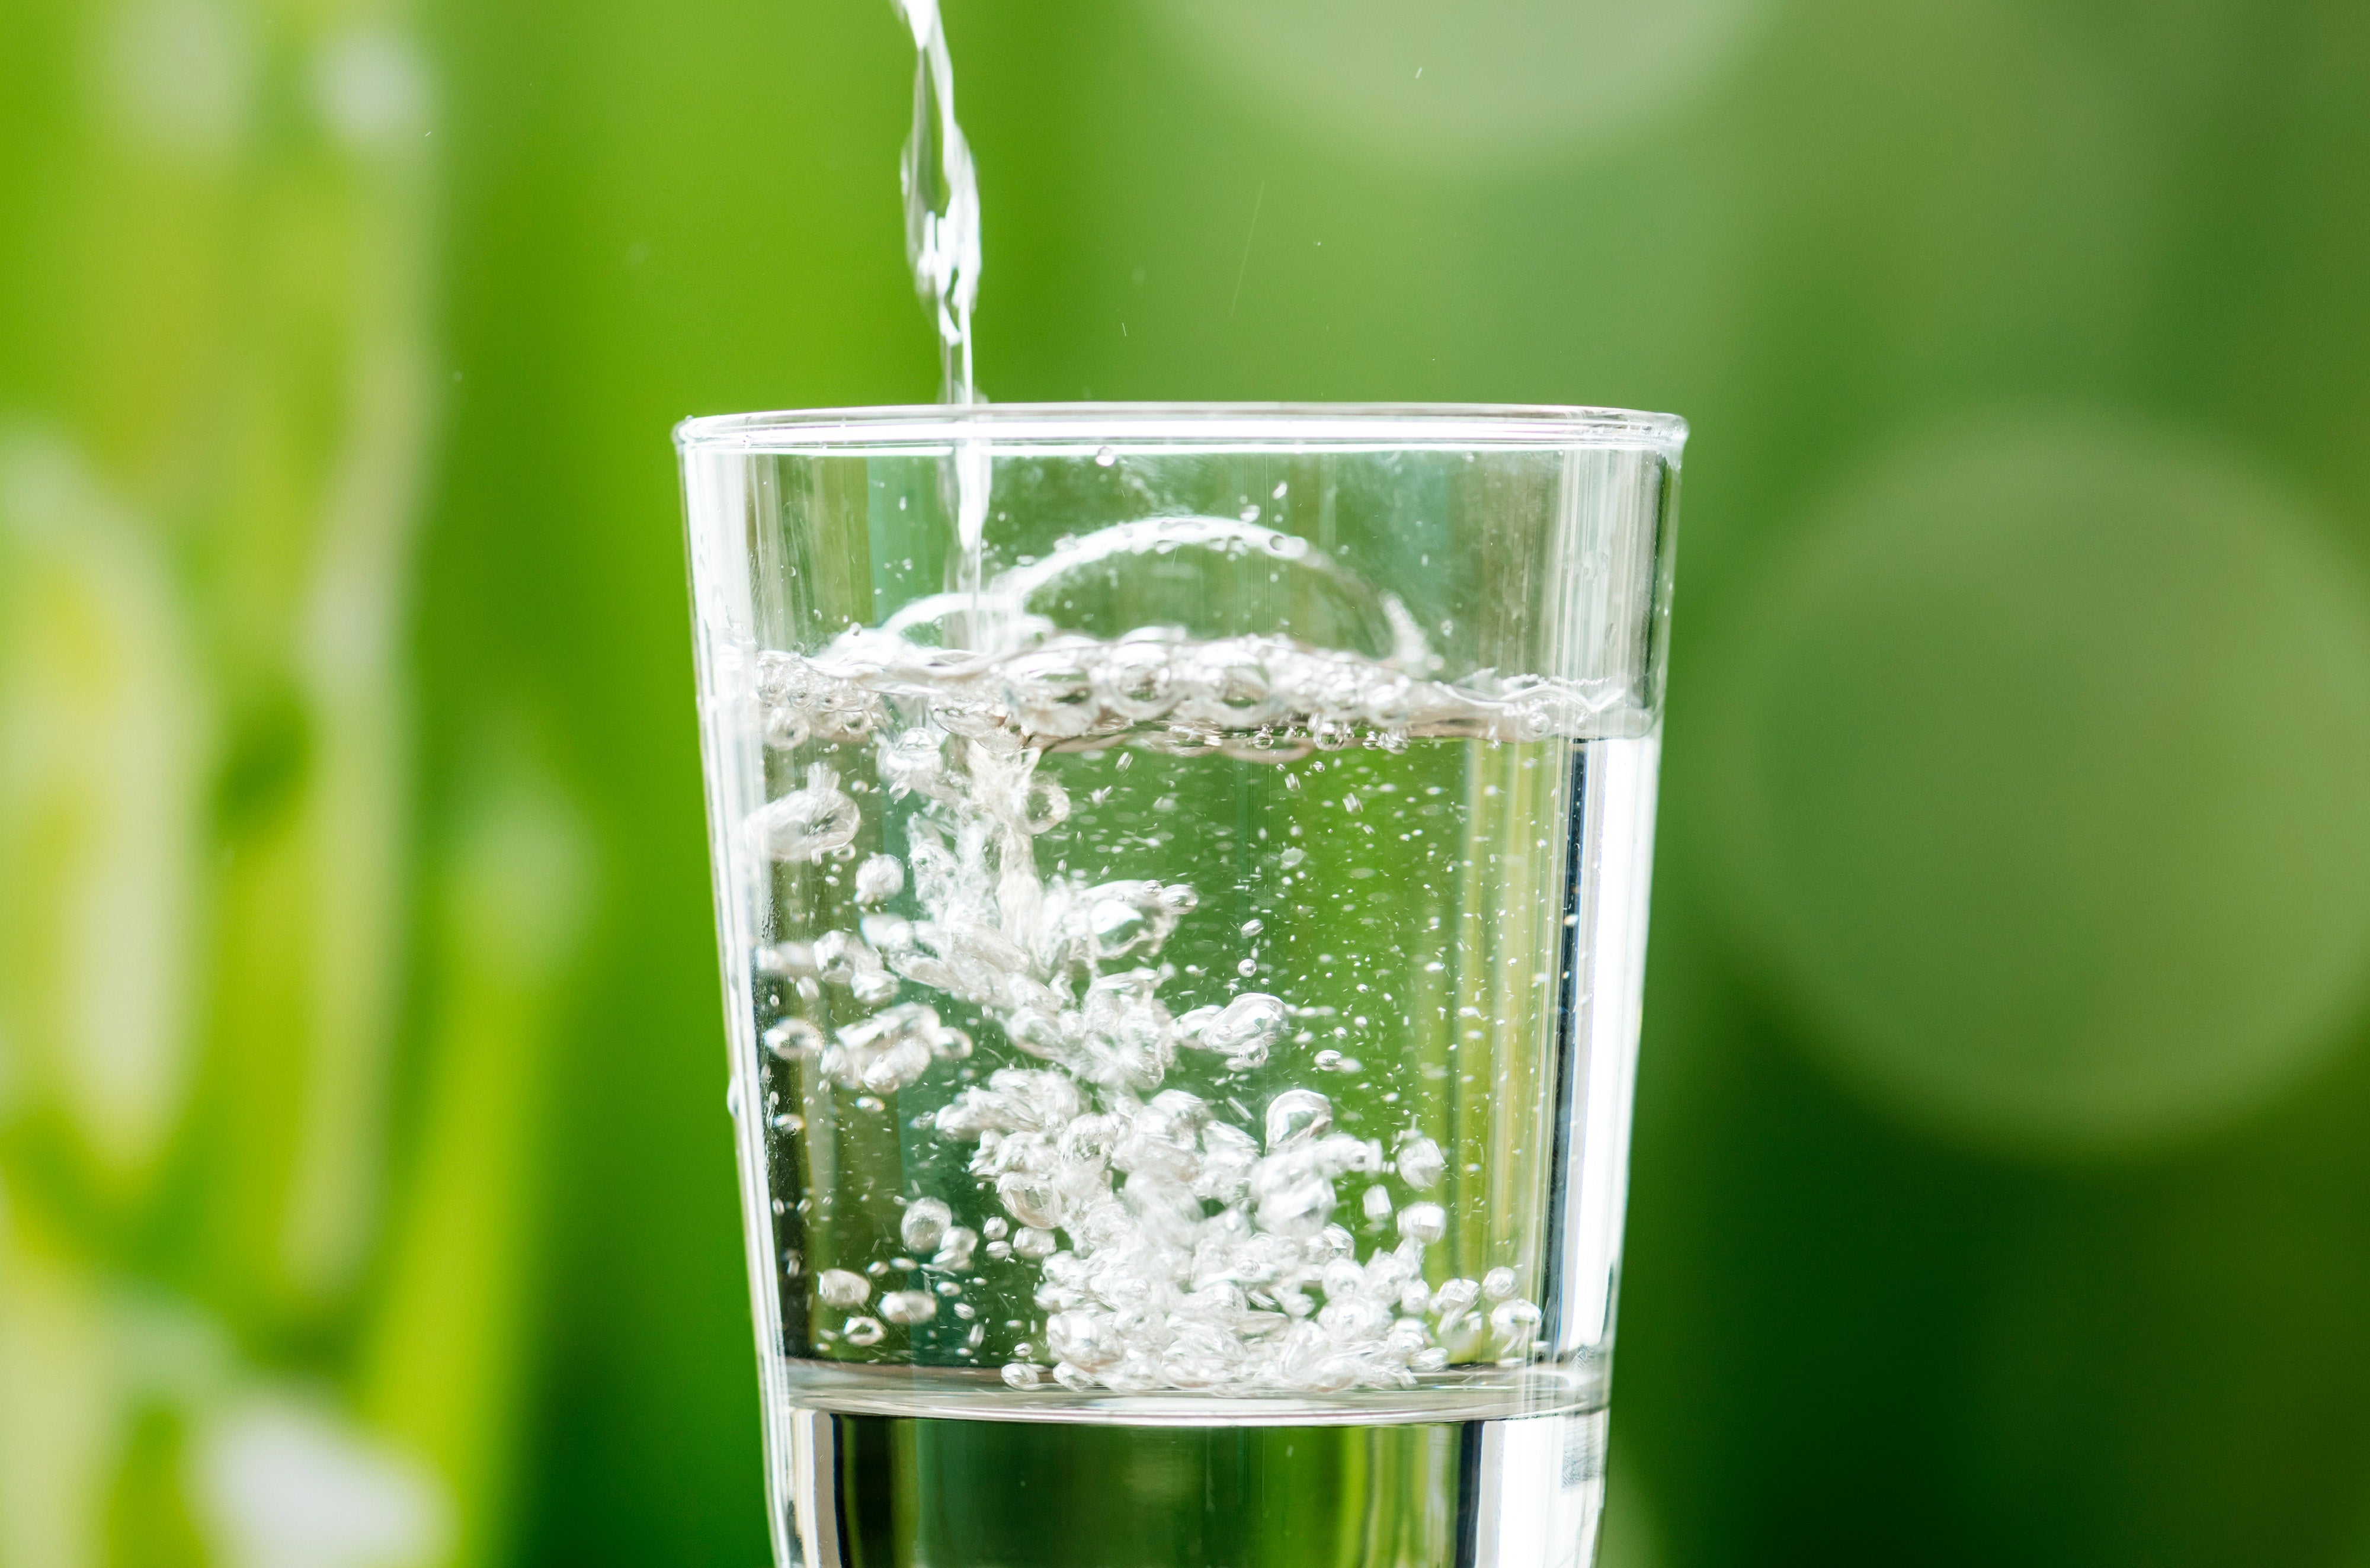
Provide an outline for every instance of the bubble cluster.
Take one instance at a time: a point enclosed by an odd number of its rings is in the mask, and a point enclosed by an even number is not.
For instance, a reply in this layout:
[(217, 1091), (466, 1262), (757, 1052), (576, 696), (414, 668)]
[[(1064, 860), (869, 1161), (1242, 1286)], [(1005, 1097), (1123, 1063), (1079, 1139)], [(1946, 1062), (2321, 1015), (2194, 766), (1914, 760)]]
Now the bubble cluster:
[(1092, 1106), (1067, 1076), (1041, 1070), (1002, 1070), (938, 1113), (940, 1132), (978, 1144), (970, 1167), (1032, 1235), (1065, 1234), (1071, 1245), (1047, 1253), (1034, 1303), (1043, 1311), (1050, 1368), (1018, 1360), (1004, 1370), (1011, 1387), (1034, 1388), (1044, 1376), (1069, 1390), (1321, 1393), (1411, 1384), (1419, 1373), (1443, 1370), (1457, 1354), (1526, 1360), (1534, 1351), (1538, 1310), (1497, 1311), (1486, 1322), (1473, 1310), (1488, 1290), (1470, 1279), (1451, 1279), (1434, 1292), (1424, 1284), (1423, 1252), (1446, 1235), (1446, 1214), (1437, 1204), (1414, 1203), (1400, 1211), (1400, 1243), (1359, 1261), (1351, 1231), (1331, 1221), (1344, 1180), (1366, 1177), (1387, 1208), (1391, 1165), (1379, 1142), (1333, 1131), (1329, 1104), (1309, 1090), (1287, 1090), (1268, 1104), (1265, 1150), (1192, 1093), (1167, 1089), (1142, 1102), (1112, 1098)]
[[(1183, 755), (1212, 750), (1279, 761), (1359, 742), (1391, 750), (1413, 736), (1581, 735), (1618, 695), (1579, 683), (1480, 676), (1451, 685), (1430, 680), (1418, 638), (1385, 660), (1259, 635), (1192, 640), (1156, 632), (1100, 642), (1018, 619), (989, 657), (925, 645), (892, 628), (848, 630), (820, 656), (762, 655), (756, 687), (769, 745), (867, 748), (903, 833), (903, 854), (856, 855), (864, 810), (830, 765), (809, 762), (799, 785), (751, 812), (742, 830), (772, 863), (852, 865), (855, 928), (763, 946), (754, 968), (794, 1002), (761, 1036), (773, 1059), (803, 1064), (869, 1113), (895, 1117), (894, 1096), (974, 1049), (938, 1006), (975, 1008), (1026, 1065), (1000, 1066), (913, 1126), (969, 1150), (966, 1169), (995, 1212), (972, 1231), (940, 1197), (907, 1201), (897, 1235), (908, 1287), (882, 1290), (849, 1269), (822, 1270), (812, 1287), (846, 1345), (875, 1347), (892, 1331), (977, 1316), (961, 1285), (978, 1256), (1034, 1265), (1037, 1322), (1001, 1372), (1011, 1389), (1324, 1393), (1406, 1385), (1462, 1360), (1526, 1361), (1537, 1352), (1540, 1314), (1506, 1269), (1428, 1286), (1425, 1254), (1450, 1236), (1450, 1213), (1429, 1197), (1448, 1170), (1440, 1145), (1410, 1127), (1391, 1146), (1340, 1129), (1326, 1094), (1288, 1086), (1255, 1108), (1168, 1085), (1182, 1052), (1205, 1053), (1225, 1075), (1264, 1067), (1295, 1027), (1285, 999), (1256, 989), (1178, 1013), (1161, 995), (1178, 971), (1159, 955), (1200, 901), (1191, 886), (1041, 867), (1035, 841), (1069, 818), (1075, 803), (1040, 766), (1047, 751), (1115, 740)], [(1355, 1070), (1340, 1050), (1325, 1050), (1314, 1067)], [(1339, 1217), (1364, 1218), (1369, 1254)]]
[[(844, 633), (814, 658), (778, 650), (763, 655), (759, 686), (769, 701), (768, 735), (852, 740), (887, 725), (895, 700), (925, 703), (949, 730), (1041, 749), (1110, 744), (1116, 737), (1181, 754), (1218, 749), (1232, 756), (1281, 762), (1358, 743), (1391, 750), (1417, 738), (1458, 737), (1508, 740), (1585, 736), (1613, 724), (1627, 690), (1617, 681), (1474, 673), (1455, 683), (1438, 681), (1360, 655), (1306, 647), (1280, 635), (1258, 635), (1203, 641), (1179, 640), (1156, 628), (1113, 643), (1041, 630), (1018, 650), (992, 656), (920, 646), (887, 630), (858, 628)], [(919, 786), (938, 769), (926, 738), (909, 730), (881, 761), (884, 772)]]
[(865, 1091), (877, 1095), (890, 1094), (920, 1080), (935, 1061), (960, 1059), (971, 1054), (972, 1043), (965, 1032), (944, 1025), (934, 1009), (920, 1003), (900, 1003), (841, 1029), (834, 1040), (819, 1053), (821, 1071), (846, 1089)]

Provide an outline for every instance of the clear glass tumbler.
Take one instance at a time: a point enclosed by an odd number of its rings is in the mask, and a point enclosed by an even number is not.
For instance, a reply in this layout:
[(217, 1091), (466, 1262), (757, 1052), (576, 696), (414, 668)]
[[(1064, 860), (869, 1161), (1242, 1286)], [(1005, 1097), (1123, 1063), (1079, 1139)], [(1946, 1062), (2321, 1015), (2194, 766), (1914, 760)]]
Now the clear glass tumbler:
[(680, 427), (714, 871), (777, 1560), (786, 1565), (1586, 1564), (1593, 1551), (1639, 1013), (1682, 422), (1664, 416), (1561, 407), (1010, 406), (846, 410), (694, 419)]

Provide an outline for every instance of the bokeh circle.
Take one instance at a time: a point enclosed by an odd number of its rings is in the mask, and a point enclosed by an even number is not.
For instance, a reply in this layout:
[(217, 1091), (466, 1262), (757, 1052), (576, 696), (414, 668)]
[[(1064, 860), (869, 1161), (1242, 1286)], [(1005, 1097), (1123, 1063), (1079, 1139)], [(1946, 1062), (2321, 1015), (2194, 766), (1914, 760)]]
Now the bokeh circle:
[(2292, 500), (2229, 458), (2128, 427), (2053, 421), (1921, 441), (1867, 471), (1826, 505), (1708, 662), (1722, 878), (1736, 894), (1748, 941), (1803, 1012), (1803, 1033), (1847, 1083), (1912, 1120), (1995, 1150), (2080, 1154), (2160, 1146), (2238, 1116), (2295, 1084), (2341, 1041), (2370, 961), (2370, 612), (2358, 582)]

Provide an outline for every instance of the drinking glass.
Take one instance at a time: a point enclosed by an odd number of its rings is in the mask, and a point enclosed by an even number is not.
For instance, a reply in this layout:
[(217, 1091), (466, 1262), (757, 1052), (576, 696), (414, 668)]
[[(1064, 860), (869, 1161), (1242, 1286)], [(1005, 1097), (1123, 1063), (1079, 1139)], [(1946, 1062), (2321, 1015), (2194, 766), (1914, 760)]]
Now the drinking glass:
[(1575, 407), (1077, 405), (852, 409), (691, 419), (675, 434), (683, 464), (713, 866), (776, 1552), (782, 1565), (1587, 1564), (1599, 1512), (1683, 423), (1666, 416)]

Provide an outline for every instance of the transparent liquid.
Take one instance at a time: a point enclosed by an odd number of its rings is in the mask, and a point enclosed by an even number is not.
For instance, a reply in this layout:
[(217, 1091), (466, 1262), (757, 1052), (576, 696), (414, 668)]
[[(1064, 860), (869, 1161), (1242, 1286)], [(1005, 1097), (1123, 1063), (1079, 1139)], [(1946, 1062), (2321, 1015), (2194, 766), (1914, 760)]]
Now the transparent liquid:
[(1482, 1422), (1324, 1426), (1105, 1426), (846, 1416), (811, 1413), (796, 1418), (794, 1441), (808, 1486), (783, 1527), (809, 1568), (931, 1566), (938, 1568), (1477, 1568), (1588, 1562), (1603, 1502), (1603, 1416)]
[[(1041, 1503), (1076, 1520), (1036, 1561), (1168, 1562), (1101, 1540), (1099, 1510), (1140, 1483), (1169, 1498), (1134, 1521), (1184, 1552), (1238, 1537), (1246, 1562), (1295, 1540), (1323, 1562), (1569, 1562), (1594, 1516), (1657, 744), (1651, 726), (1598, 690), (1487, 672), (1447, 685), (1403, 613), (1281, 536), (1191, 518), (1109, 530), (971, 593), (944, 595), (806, 656), (767, 651), (723, 681), (750, 693), (721, 825), (748, 1178), (781, 1545), (836, 1528), (826, 1561), (990, 1562), (1020, 1478), (1041, 1467)], [(1259, 588), (1258, 620), (1290, 622), (1293, 635), (1139, 624), (1115, 638), (1085, 630), (1147, 563), (1223, 606)], [(1513, 1517), (1508, 1473), (1556, 1496)], [(1478, 1559), (1479, 1533), (1522, 1550)]]

